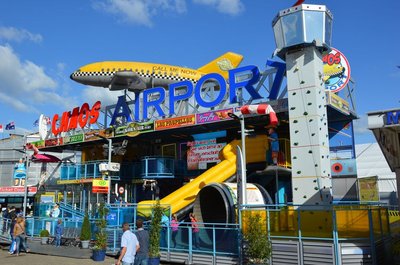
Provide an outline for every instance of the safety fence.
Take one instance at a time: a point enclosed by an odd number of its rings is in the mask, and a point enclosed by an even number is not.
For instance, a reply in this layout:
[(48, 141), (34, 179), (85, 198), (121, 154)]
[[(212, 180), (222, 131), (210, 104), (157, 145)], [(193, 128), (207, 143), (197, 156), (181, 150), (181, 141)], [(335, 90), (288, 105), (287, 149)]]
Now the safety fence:
[[(162, 257), (164, 261), (187, 262), (197, 260), (195, 264), (215, 264), (218, 258), (232, 257), (232, 262), (240, 262), (242, 251), (242, 239), (247, 230), (248, 219), (250, 215), (259, 214), (265, 224), (265, 229), (272, 244), (272, 264), (300, 264), (317, 263), (323, 260), (330, 264), (349, 264), (353, 261), (372, 264), (392, 264), (390, 260), (395, 253), (391, 252), (392, 239), (391, 227), (396, 226), (398, 221), (398, 212), (389, 211), (388, 207), (376, 205), (335, 205), (330, 207), (273, 205), (256, 206), (247, 205), (238, 212), (238, 224), (199, 223), (199, 232), (195, 234), (189, 222), (180, 222), (176, 232), (172, 230), (169, 224), (164, 224), (161, 233), (161, 243)], [(117, 253), (120, 248), (120, 241), (122, 233), (121, 224), (127, 222), (131, 225), (132, 231), (136, 230), (135, 223), (138, 212), (143, 212), (143, 208), (139, 209), (137, 205), (114, 205), (109, 207), (108, 224), (107, 228), (108, 238), (108, 253)], [(26, 231), (29, 236), (38, 236), (41, 230), (46, 229), (54, 236), (56, 223), (59, 218), (36, 217), (27, 217), (26, 222)], [(73, 227), (78, 228), (82, 226), (82, 218), (61, 218), (65, 227)], [(95, 219), (91, 219), (93, 236), (96, 232)], [(2, 219), (1, 224), (5, 223), (9, 226), (7, 219)], [(199, 257), (205, 261), (202, 263)], [(151, 209), (149, 204), (146, 208)], [(149, 223), (145, 222), (146, 228)]]

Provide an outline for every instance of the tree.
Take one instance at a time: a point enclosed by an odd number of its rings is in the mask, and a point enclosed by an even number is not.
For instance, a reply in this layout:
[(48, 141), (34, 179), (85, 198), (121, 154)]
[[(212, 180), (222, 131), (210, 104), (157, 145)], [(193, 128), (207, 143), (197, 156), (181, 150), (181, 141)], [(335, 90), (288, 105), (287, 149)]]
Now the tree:
[(159, 200), (158, 199), (156, 203), (152, 208), (152, 219), (150, 224), (149, 241), (149, 257), (152, 258), (156, 258), (160, 257), (160, 240), (161, 224), (161, 220), (163, 212), (163, 210), (160, 204)]

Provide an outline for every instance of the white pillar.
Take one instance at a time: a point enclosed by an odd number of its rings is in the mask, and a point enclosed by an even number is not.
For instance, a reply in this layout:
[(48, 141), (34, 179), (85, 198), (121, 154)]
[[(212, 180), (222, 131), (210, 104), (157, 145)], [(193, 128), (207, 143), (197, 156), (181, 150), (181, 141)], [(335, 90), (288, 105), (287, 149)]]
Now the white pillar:
[(332, 202), (332, 188), (330, 164), (329, 151), (329, 142), (326, 103), (324, 82), (322, 81), (323, 69), (322, 56), (315, 46), (311, 46), (292, 52), (287, 52), (286, 57), (289, 112), (291, 147), (293, 204), (310, 204), (314, 205), (329, 204)]

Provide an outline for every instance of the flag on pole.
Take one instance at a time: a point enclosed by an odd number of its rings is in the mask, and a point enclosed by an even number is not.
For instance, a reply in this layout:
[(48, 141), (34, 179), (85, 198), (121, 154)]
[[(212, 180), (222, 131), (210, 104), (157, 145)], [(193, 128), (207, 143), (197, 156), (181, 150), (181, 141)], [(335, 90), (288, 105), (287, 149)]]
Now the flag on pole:
[(3, 126), (4, 125), (0, 124), (0, 133), (3, 133)]
[(37, 127), (39, 124), (39, 119), (35, 120), (35, 122), (33, 124), (33, 126)]
[(44, 119), (46, 123), (46, 125), (47, 125), (51, 124), (51, 120), (50, 117), (45, 116)]
[(15, 123), (14, 122), (10, 122), (10, 123), (6, 125), (5, 130), (15, 130)]

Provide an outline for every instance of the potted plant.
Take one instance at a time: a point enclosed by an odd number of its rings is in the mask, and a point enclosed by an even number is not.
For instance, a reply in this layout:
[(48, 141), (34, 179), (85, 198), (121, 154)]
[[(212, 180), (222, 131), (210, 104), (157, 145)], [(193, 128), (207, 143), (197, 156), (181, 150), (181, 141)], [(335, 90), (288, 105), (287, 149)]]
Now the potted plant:
[(91, 239), (91, 225), (90, 225), (88, 213), (86, 211), (83, 222), (81, 230), (80, 238), (82, 246), (82, 248), (87, 249), (89, 248), (89, 243)]
[(101, 203), (98, 208), (99, 218), (96, 222), (97, 229), (98, 229), (96, 233), (96, 239), (95, 244), (93, 248), (93, 252), (92, 259), (95, 261), (104, 261), (107, 244), (107, 234), (105, 228), (106, 230), (107, 222), (106, 218), (108, 211), (109, 210), (105, 207), (104, 203)]
[(260, 213), (253, 213), (249, 212), (247, 219), (246, 228), (244, 232), (245, 249), (245, 253), (248, 260), (248, 264), (268, 264), (271, 253), (271, 244), (268, 238), (265, 218), (262, 217)]
[(40, 234), (41, 240), (41, 244), (47, 244), (48, 240), (50, 234), (48, 230), (44, 229), (45, 230), (41, 230), (39, 236)]
[(156, 265), (160, 264), (160, 240), (161, 224), (161, 220), (163, 212), (163, 210), (160, 204), (159, 200), (158, 199), (156, 203), (152, 208), (152, 218), (150, 223), (149, 240), (149, 256), (148, 265)]

